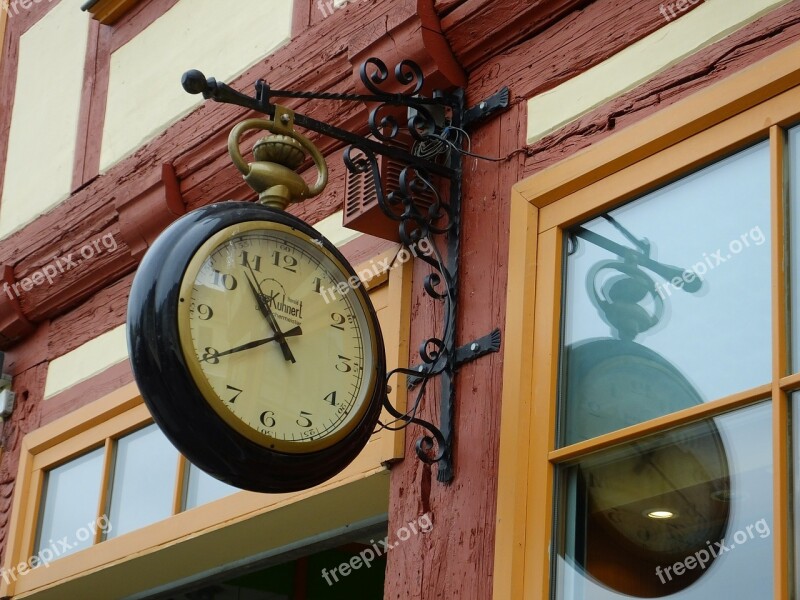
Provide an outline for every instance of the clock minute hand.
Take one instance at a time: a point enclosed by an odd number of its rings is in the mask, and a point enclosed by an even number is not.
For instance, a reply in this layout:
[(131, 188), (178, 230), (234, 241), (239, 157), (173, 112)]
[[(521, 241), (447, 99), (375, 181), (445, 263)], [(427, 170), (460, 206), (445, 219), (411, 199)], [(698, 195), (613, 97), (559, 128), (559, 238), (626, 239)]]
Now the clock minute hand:
[(270, 323), (276, 334), (276, 338), (280, 345), (285, 358), (293, 363), (296, 362), (295, 358), (289, 347), (285, 334), (281, 330), (277, 321), (269, 306), (269, 303), (264, 301), (263, 297), (259, 293), (258, 295), (260, 302)]
[[(277, 340), (276, 335), (268, 338), (252, 341), (225, 351), (214, 354), (213, 357), (217, 358), (235, 353), (260, 346)], [(289, 337), (302, 335), (302, 329), (298, 326), (283, 333), (283, 337)]]
[[(278, 324), (268, 304), (264, 300), (262, 296), (249, 276), (245, 273), (250, 288), (256, 299), (260, 312), (265, 318), (275, 334), (275, 337), (281, 346), (282, 351), (286, 360), (296, 364), (296, 361), (286, 341), (285, 337)], [(252, 277), (255, 281), (255, 276)]]

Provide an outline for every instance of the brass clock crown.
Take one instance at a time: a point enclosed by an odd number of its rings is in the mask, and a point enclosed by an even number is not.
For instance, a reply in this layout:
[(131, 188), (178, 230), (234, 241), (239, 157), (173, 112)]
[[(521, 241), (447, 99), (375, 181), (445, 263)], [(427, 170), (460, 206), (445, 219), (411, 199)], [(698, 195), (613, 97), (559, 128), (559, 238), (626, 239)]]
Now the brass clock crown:
[[(258, 195), (261, 203), (271, 207), (283, 210), (292, 202), (299, 202), (319, 194), (326, 187), (328, 176), (327, 166), (323, 156), (310, 140), (294, 130), (293, 114), (290, 109), (276, 105), (274, 120), (250, 119), (238, 124), (231, 132), (228, 144), (230, 156), (235, 165), (243, 175), (246, 182)], [(248, 130), (263, 130), (273, 134), (260, 139), (253, 147), (254, 162), (248, 164), (242, 156), (239, 146), (241, 136)], [(295, 170), (305, 161), (306, 152), (310, 154), (316, 165), (318, 173), (317, 181), (310, 187)]]
[(253, 152), (254, 157), (257, 162), (271, 162), (279, 164), (293, 170), (299, 167), (305, 159), (305, 152), (302, 146), (294, 138), (284, 135), (270, 135), (262, 138), (254, 145)]

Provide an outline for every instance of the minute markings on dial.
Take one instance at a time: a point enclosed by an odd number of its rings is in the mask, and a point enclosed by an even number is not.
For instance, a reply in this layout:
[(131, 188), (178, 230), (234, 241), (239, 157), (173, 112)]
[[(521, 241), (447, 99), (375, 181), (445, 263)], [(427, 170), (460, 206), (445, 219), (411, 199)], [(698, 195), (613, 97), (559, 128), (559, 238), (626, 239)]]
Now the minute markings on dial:
[[(262, 235), (217, 246), (193, 289), (192, 336), (199, 360), (210, 347), (209, 358), (229, 366), (214, 367), (208, 359), (201, 364), (211, 386), (226, 408), (250, 429), (275, 440), (311, 441), (325, 437), (341, 428), (364, 400), (361, 390), (365, 367), (363, 325), (357, 305), (357, 295), (348, 293), (323, 298), (316, 288), (330, 288), (347, 281), (347, 273), (328, 261), (315, 249), (311, 252), (279, 236)], [(327, 377), (333, 384), (336, 371), (353, 375), (326, 389), (310, 382), (306, 374), (290, 375), (279, 388), (285, 392), (283, 397), (268, 399), (245, 380), (230, 379), (238, 373), (243, 376), (259, 362), (265, 350), (249, 350), (270, 343), (273, 331), (254, 327), (253, 315), (239, 321), (245, 296), (253, 304), (253, 295), (249, 283), (255, 283), (256, 291), (280, 321), (283, 337), (302, 321), (303, 342), (297, 341), (299, 353), (311, 362), (329, 357), (332, 371)], [(276, 426), (267, 428), (259, 418), (265, 410), (274, 408)], [(304, 301), (302, 316), (285, 312), (283, 307), (297, 305)], [(250, 390), (249, 394), (240, 394), (229, 386), (232, 380), (236, 389)], [(229, 355), (241, 350), (241, 358)], [(274, 283), (269, 287), (264, 283), (271, 279)], [(237, 321), (250, 324), (236, 326)]]

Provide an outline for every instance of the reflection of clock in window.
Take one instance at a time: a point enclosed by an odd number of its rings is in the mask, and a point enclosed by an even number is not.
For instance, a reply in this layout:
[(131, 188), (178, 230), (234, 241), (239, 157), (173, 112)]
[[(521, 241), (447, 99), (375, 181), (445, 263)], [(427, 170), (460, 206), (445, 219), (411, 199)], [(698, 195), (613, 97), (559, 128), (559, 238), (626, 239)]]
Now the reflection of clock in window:
[[(709, 544), (724, 538), (730, 516), (728, 460), (714, 421), (709, 420), (631, 443), (585, 458), (571, 470), (575, 497), (580, 499), (586, 526), (578, 535), (584, 551), (577, 559), (586, 575), (616, 591), (639, 597), (663, 597), (692, 585), (713, 565), (715, 557), (707, 551)], [(666, 567), (706, 550), (706, 568), (690, 570), (677, 577), (658, 579), (656, 567)]]
[(672, 412), (700, 404), (702, 400), (691, 384), (678, 370), (659, 354), (633, 341), (606, 338), (584, 341), (569, 346), (566, 350), (565, 375), (565, 389), (567, 396), (565, 442), (570, 443), (584, 440)]
[[(715, 558), (711, 557), (705, 569), (691, 570), (678, 578), (662, 581), (655, 577), (642, 576), (707, 548), (711, 542), (724, 538), (730, 516), (730, 478), (726, 451), (713, 419), (645, 438), (585, 457), (563, 472), (565, 510), (576, 525), (570, 555), (588, 578), (617, 592), (638, 597), (660, 597), (679, 592), (701, 578)], [(654, 281), (640, 268), (643, 264), (656, 273), (682, 272), (649, 259), (649, 245), (641, 243), (642, 252), (620, 252), (621, 247), (592, 233), (585, 239), (620, 254), (620, 259), (599, 261), (587, 274), (587, 291), (604, 322), (608, 324), (617, 337), (586, 339), (564, 347), (561, 366), (561, 445), (573, 444), (703, 403), (701, 397), (687, 378), (662, 355), (634, 341), (637, 336), (658, 324), (664, 314), (663, 299), (656, 294)]]

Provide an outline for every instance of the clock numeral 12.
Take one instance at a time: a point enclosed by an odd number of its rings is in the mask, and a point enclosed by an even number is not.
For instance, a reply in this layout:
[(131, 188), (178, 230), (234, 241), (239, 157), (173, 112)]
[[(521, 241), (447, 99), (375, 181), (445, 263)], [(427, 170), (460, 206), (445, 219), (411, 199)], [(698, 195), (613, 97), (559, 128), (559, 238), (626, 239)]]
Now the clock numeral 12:
[(295, 267), (299, 264), (298, 263), (297, 259), (292, 256), (288, 255), (282, 255), (280, 251), (275, 251), (271, 254), (274, 258), (273, 263), (276, 267), (279, 266), (286, 270), (291, 272), (296, 273)]

